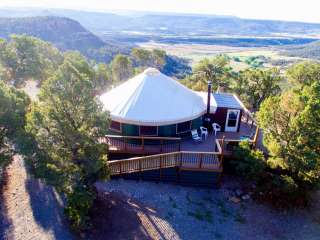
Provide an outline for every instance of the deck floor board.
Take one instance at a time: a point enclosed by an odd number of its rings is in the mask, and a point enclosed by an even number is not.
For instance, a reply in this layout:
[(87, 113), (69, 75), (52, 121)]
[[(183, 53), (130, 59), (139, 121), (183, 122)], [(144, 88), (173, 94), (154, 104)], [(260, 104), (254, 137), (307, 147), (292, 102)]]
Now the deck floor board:
[[(208, 135), (207, 139), (203, 138), (203, 142), (196, 142), (192, 139), (188, 138), (189, 139), (182, 139), (180, 149), (182, 151), (207, 152), (215, 152), (215, 139), (221, 139), (225, 137), (229, 139), (236, 139), (234, 140), (240, 139), (241, 136), (249, 136), (254, 134), (256, 127), (246, 123), (247, 122), (242, 122), (239, 132), (219, 132), (216, 137), (213, 133)], [(109, 151), (112, 153), (122, 153), (143, 154), (147, 155), (165, 153), (178, 151), (178, 146), (173, 144), (171, 145), (167, 145), (161, 150), (160, 145), (146, 145), (142, 148), (140, 144), (128, 144), (125, 149), (124, 146), (121, 142), (117, 143), (117, 142), (122, 140), (113, 140), (114, 145), (109, 143)], [(261, 140), (261, 136), (258, 141), (258, 145), (262, 146)]]

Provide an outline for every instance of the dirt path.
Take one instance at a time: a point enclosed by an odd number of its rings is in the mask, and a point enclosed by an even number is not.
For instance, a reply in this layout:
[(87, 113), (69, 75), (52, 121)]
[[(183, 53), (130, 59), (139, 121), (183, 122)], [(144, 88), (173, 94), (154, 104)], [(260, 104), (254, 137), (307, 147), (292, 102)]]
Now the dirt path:
[(54, 239), (73, 239), (63, 219), (63, 213), (62, 202), (58, 195), (51, 187), (47, 186), (37, 179), (28, 176), (23, 161), (19, 156), (15, 156), (12, 163), (7, 170), (7, 183), (4, 187), (3, 192), (3, 198), (1, 201), (1, 205), (2, 215), (0, 221), (0, 240), (12, 239), (16, 240), (25, 239), (23, 240)]

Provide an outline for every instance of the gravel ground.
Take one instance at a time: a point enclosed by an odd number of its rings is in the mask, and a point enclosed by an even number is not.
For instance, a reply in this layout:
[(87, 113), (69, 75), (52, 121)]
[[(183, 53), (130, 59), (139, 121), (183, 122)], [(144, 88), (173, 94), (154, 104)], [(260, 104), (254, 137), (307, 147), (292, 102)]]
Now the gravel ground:
[(150, 213), (141, 217), (147, 219), (147, 228), (151, 228), (156, 239), (231, 239), (252, 239), (256, 240), (273, 239), (295, 239), (316, 240), (320, 239), (320, 211), (319, 196), (316, 206), (309, 210), (303, 210), (288, 212), (280, 212), (263, 205), (258, 204), (249, 199), (236, 204), (228, 200), (230, 196), (238, 186), (235, 182), (231, 180), (224, 184), (222, 188), (217, 190), (202, 189), (157, 183), (132, 181), (119, 179), (121, 180), (114, 180), (104, 183), (97, 183), (97, 188), (103, 192), (112, 192), (121, 193), (153, 209)]
[(63, 217), (63, 203), (54, 189), (44, 184), (39, 180), (28, 176), (23, 161), (19, 156), (15, 156), (12, 163), (7, 169), (7, 182), (3, 190), (3, 195), (1, 200), (0, 215), (0, 239), (17, 240), (23, 239), (41, 240), (39, 239), (48, 240), (52, 239), (67, 240), (73, 238)]
[[(231, 239), (261, 240), (268, 239), (293, 239), (316, 240), (320, 239), (320, 194), (315, 198), (314, 205), (311, 209), (288, 212), (280, 212), (256, 203), (251, 200), (242, 201), (236, 205), (228, 200), (230, 196), (239, 186), (237, 181), (226, 180), (221, 189), (214, 190), (185, 187), (167, 184), (123, 180), (119, 179), (97, 184), (98, 189), (103, 192), (113, 192), (126, 195), (129, 199), (125, 201), (126, 207), (134, 209), (131, 218), (125, 218), (124, 222), (135, 221), (132, 225), (140, 227), (148, 235), (147, 239)], [(7, 171), (8, 180), (3, 193), (3, 197), (0, 201), (0, 239), (59, 239), (63, 240), (73, 239), (63, 218), (62, 207), (62, 201), (52, 188), (45, 185), (40, 181), (27, 175), (22, 159), (16, 156)], [(108, 239), (108, 233), (105, 237), (100, 239)], [(115, 228), (121, 232), (123, 228)], [(131, 237), (124, 239), (140, 239)], [(134, 214), (138, 215), (137, 219)]]

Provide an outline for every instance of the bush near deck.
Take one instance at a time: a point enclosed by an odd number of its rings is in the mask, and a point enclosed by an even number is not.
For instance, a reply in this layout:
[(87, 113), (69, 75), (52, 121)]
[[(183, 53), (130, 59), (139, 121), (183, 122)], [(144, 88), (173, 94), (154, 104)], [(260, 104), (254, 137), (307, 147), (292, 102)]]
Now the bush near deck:
[(312, 63), (306, 62), (302, 68), (300, 64), (292, 67), (288, 73), (291, 80), (296, 86), (292, 89), (285, 91), (280, 95), (267, 98), (261, 105), (260, 109), (257, 114), (258, 125), (263, 129), (263, 142), (268, 151), (268, 156), (264, 158), (255, 150), (251, 150), (245, 143), (241, 143), (236, 153), (238, 158), (242, 161), (234, 161), (234, 167), (237, 173), (257, 183), (259, 194), (260, 196), (278, 206), (286, 206), (293, 205), (304, 206), (308, 204), (310, 193), (320, 185), (320, 131), (319, 127), (320, 117), (320, 83), (318, 80), (318, 71), (314, 71), (314, 67), (310, 68), (308, 66)]

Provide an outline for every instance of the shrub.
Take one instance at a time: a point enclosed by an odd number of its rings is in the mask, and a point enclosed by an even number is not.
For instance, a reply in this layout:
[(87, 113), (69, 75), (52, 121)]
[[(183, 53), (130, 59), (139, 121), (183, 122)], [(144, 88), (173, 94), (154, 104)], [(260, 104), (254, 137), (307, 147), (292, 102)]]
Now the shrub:
[(298, 207), (305, 207), (308, 203), (309, 197), (309, 193), (306, 182), (301, 182), (296, 176), (296, 178), (282, 166), (277, 163), (276, 159), (269, 159), (267, 162), (262, 152), (258, 150), (254, 150), (250, 148), (250, 144), (247, 142), (241, 142), (235, 150), (236, 159), (230, 162), (236, 174), (241, 176), (251, 181), (255, 181), (257, 187), (256, 189), (255, 196), (260, 200), (269, 202), (274, 206), (283, 208)]
[(238, 56), (234, 56), (236, 57), (233, 57), (233, 61), (237, 62), (241, 62), (241, 60)]
[[(11, 161), (13, 153), (12, 149), (11, 149), (7, 146), (3, 146), (1, 147), (0, 148), (0, 186), (2, 180), (4, 171), (7, 166), (8, 166)], [(1, 146), (1, 142), (0, 145)]]
[(243, 176), (244, 177), (248, 180), (252, 180), (256, 181), (265, 173), (266, 167), (266, 162), (264, 156), (262, 152), (258, 150), (252, 150), (250, 145), (248, 141), (244, 141), (239, 144), (239, 146), (235, 148), (235, 153), (236, 159), (230, 162), (235, 171), (237, 175)]
[(269, 173), (267, 178), (260, 182), (257, 190), (263, 194), (259, 196), (265, 201), (271, 202), (274, 206), (283, 208), (298, 207), (305, 207), (308, 203), (309, 197), (309, 193), (307, 189), (303, 187), (296, 181), (291, 177), (287, 175), (283, 175), (273, 174)]
[(93, 204), (93, 202), (95, 198), (95, 193), (91, 190), (86, 187), (82, 186), (78, 187), (76, 187), (74, 191), (67, 196), (68, 202), (67, 200), (67, 205), (64, 211), (71, 224), (72, 229), (79, 231), (87, 230), (90, 226), (89, 217), (89, 211), (91, 208)]

